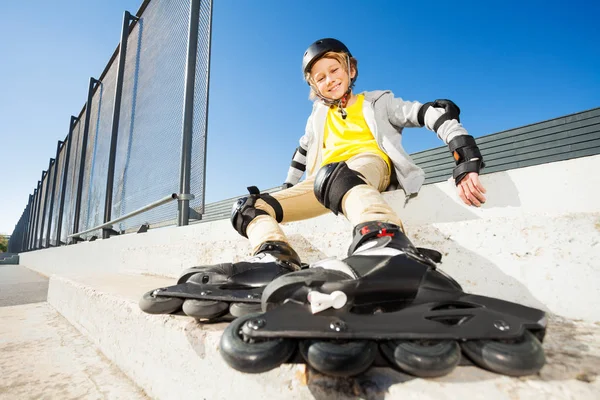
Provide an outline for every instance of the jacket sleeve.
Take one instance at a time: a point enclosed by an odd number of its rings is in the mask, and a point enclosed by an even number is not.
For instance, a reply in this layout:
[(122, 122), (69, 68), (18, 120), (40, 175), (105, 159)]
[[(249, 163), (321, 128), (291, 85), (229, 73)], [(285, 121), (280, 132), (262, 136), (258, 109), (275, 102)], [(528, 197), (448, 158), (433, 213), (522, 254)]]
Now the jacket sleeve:
[[(429, 107), (426, 112), (424, 118), (424, 125), (421, 125), (418, 119), (418, 114), (423, 104), (417, 101), (404, 101), (403, 99), (394, 97), (391, 93), (387, 95), (387, 103), (388, 117), (391, 123), (398, 128), (411, 127), (424, 127), (433, 132), (436, 132), (433, 128), (436, 122), (445, 112), (445, 108)], [(439, 139), (447, 144), (455, 137), (459, 135), (468, 135), (467, 131), (456, 119), (452, 119), (445, 122), (439, 127), (436, 133)]]
[(311, 133), (311, 122), (309, 117), (306, 125), (305, 134), (299, 139), (299, 146), (295, 150), (293, 154), (290, 167), (289, 167), (287, 176), (284, 183), (284, 187), (290, 187), (296, 185), (300, 180), (306, 169), (306, 163), (309, 144), (309, 140)]

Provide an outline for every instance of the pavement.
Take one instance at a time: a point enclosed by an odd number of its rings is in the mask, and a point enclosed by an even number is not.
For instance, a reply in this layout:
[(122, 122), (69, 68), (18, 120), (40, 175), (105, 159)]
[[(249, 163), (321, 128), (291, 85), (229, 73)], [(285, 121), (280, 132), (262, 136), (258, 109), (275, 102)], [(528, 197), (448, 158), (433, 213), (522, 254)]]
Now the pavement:
[(48, 278), (20, 266), (0, 266), (0, 377), (0, 400), (29, 399), (148, 399), (146, 395), (98, 350), (93, 343), (76, 329), (46, 301), (48, 289)]
[(48, 278), (44, 276), (19, 265), (0, 265), (0, 307), (10, 306), (42, 302), (46, 301), (48, 289)]

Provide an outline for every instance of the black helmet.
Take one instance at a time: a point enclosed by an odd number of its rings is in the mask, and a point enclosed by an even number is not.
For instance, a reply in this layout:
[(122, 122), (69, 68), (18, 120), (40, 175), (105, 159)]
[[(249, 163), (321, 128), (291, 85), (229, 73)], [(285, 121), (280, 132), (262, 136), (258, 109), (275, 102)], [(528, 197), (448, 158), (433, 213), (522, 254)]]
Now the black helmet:
[(343, 52), (347, 53), (349, 57), (353, 57), (352, 56), (349, 50), (343, 43), (336, 39), (330, 38), (324, 38), (317, 41), (310, 45), (304, 54), (303, 59), (302, 65), (303, 73), (305, 73), (311, 68), (315, 61), (319, 58), (324, 54), (330, 51), (335, 52)]

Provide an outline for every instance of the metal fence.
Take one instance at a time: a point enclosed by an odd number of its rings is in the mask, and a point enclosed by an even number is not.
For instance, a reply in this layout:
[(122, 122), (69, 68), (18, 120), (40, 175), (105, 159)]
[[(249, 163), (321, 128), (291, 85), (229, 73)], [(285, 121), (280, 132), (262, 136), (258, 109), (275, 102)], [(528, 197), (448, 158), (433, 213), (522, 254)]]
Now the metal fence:
[(57, 144), (56, 156), (49, 160), (48, 169), (43, 172), (10, 238), (8, 251), (15, 253), (103, 238), (148, 228), (173, 224), (186, 225), (202, 217), (204, 202), (210, 49), (212, 25), (212, 0), (146, 0), (135, 15), (124, 12), (120, 42), (100, 77), (90, 77), (87, 101), (78, 116), (70, 116), (67, 136)]

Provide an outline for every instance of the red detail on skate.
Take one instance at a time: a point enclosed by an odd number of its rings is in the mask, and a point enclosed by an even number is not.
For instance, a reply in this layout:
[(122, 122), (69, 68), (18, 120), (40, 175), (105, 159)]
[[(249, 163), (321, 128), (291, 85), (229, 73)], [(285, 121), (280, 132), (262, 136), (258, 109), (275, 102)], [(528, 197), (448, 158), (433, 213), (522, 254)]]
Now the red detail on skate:
[(360, 235), (365, 235), (370, 232), (370, 231), (368, 226), (366, 226), (362, 228), (360, 232), (362, 234)]
[(387, 232), (386, 228), (383, 228), (376, 237), (380, 238), (381, 237), (385, 236), (394, 237), (394, 233), (390, 232)]

